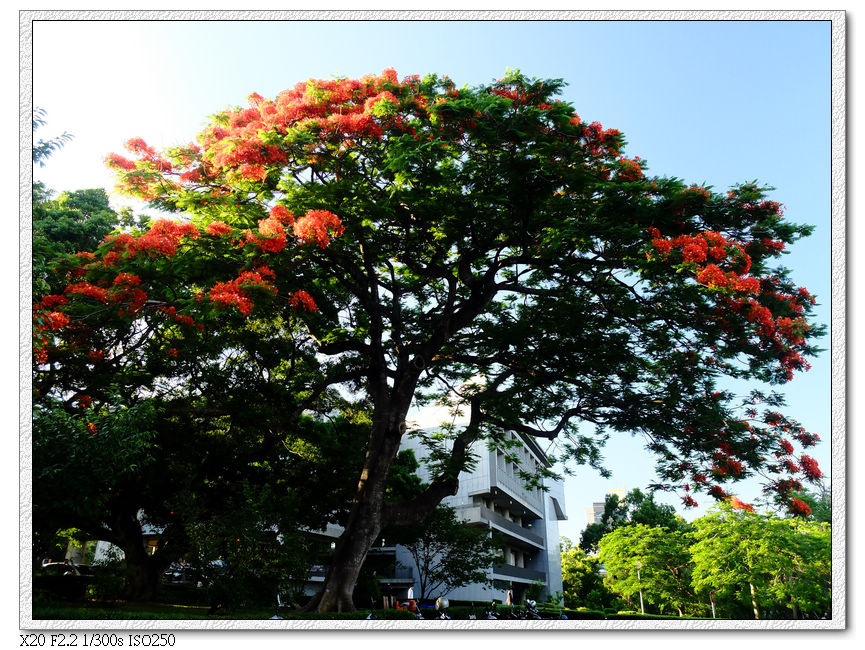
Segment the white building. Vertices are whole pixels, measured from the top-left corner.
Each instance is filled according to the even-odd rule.
[[[519,476],[519,469],[507,460],[502,450],[489,450],[484,440],[472,449],[480,458],[473,472],[460,474],[457,494],[444,500],[444,504],[451,506],[468,525],[485,527],[500,534],[505,540],[501,553],[501,563],[489,569],[489,577],[496,581],[493,589],[479,584],[465,586],[441,595],[453,600],[481,601],[504,600],[509,586],[513,589],[515,602],[522,602],[527,586],[541,581],[544,595],[562,591],[558,522],[566,519],[562,481],[545,481],[548,492],[539,488],[528,490]],[[521,446],[510,449],[508,453],[520,455],[522,468],[530,472],[540,466],[550,466],[546,456],[533,439],[510,433],[510,439],[520,442]],[[396,547],[397,561],[408,568],[414,565],[410,554],[404,549]],[[402,448],[411,448],[420,460],[425,452],[415,438],[407,438]],[[429,480],[422,468],[420,473],[424,480]],[[415,585],[415,593],[419,593],[419,586]]]

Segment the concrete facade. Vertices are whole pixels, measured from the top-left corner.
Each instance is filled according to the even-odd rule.
[[[558,523],[566,518],[563,486],[560,481],[545,481],[548,490],[526,488],[515,464],[508,462],[506,454],[500,449],[489,450],[485,442],[480,442],[472,450],[480,458],[473,471],[461,474],[457,494],[444,500],[467,525],[484,527],[499,534],[505,540],[501,550],[501,563],[489,569],[489,577],[496,581],[493,589],[479,584],[468,585],[440,595],[455,600],[480,601],[505,600],[508,587],[513,589],[515,602],[521,602],[529,585],[541,581],[544,595],[562,591]],[[533,439],[509,433],[509,439],[520,444],[508,450],[508,455],[515,454],[520,457],[522,468],[530,472],[540,466],[549,466],[549,461]],[[411,448],[420,460],[425,452],[414,438],[409,438],[402,448]],[[397,561],[406,566],[412,566],[411,555],[397,546]],[[423,480],[431,478],[420,471]]]

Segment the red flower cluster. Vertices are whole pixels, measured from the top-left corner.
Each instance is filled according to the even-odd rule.
[[[374,114],[381,111],[376,106],[381,102],[385,102],[395,106],[399,106],[399,100],[389,91],[384,91],[366,99],[364,103],[364,112],[370,114]]]
[[[287,240],[285,230],[281,219],[271,212],[270,216],[260,221],[258,225],[259,232],[265,239],[258,241],[258,245],[263,251],[271,253],[279,253],[287,246]]]
[[[382,106],[382,102],[398,107],[402,101],[398,96],[406,86],[416,86],[420,81],[409,77],[400,85],[394,70],[388,69],[379,76],[367,76],[360,80],[309,80],[283,92],[273,102],[255,93],[249,96],[250,108],[225,112],[229,127],[215,126],[200,134],[199,139],[205,150],[203,158],[217,170],[237,169],[242,177],[253,180],[264,180],[268,166],[284,163],[287,159],[286,152],[278,146],[261,142],[260,133],[273,131],[283,134],[296,127],[310,127],[323,138],[333,136],[345,138],[348,145],[355,138],[366,136],[380,138],[383,134],[383,129],[374,118],[383,118],[392,111]],[[395,119],[392,124],[407,130],[402,119]],[[416,110],[421,109],[420,102],[415,101],[412,106]]]
[[[172,320],[180,324],[190,327],[197,326],[199,330],[203,330],[203,325],[200,323],[196,324],[195,320],[190,316],[182,314],[178,314],[176,308],[173,306],[160,306],[156,308],[169,316]]]
[[[802,454],[799,459],[802,466],[802,470],[807,479],[811,481],[816,481],[822,478],[823,474],[819,467],[817,461],[808,455]]]
[[[743,502],[734,495],[729,498],[729,502],[731,507],[736,510],[742,510],[750,512],[754,512],[755,511],[753,506],[749,504]]]
[[[788,506],[788,511],[795,516],[807,517],[811,515],[812,509],[807,503],[799,499],[792,498]]]
[[[51,311],[53,312],[43,312],[41,315],[43,324],[42,329],[45,329],[55,331],[65,327],[70,321],[69,317],[65,314],[61,312]]]
[[[141,281],[140,277],[136,275],[124,272],[120,272],[116,277],[113,282],[114,285],[134,286],[140,285]]]
[[[245,317],[250,314],[254,305],[252,298],[252,293],[257,290],[263,290],[275,296],[277,289],[266,281],[262,273],[254,271],[245,271],[240,273],[239,277],[233,281],[217,283],[210,291],[208,295],[210,300],[225,306],[234,305]]]
[[[312,297],[305,290],[298,290],[289,296],[289,302],[295,309],[313,312],[319,311]]]
[[[304,242],[317,244],[322,248],[326,247],[332,237],[342,235],[345,229],[340,219],[334,213],[324,210],[310,210],[303,216],[297,219],[293,227],[295,235]]]
[[[618,170],[617,175],[620,180],[627,182],[633,182],[638,180],[644,175],[640,163],[640,159],[638,156],[633,160],[621,157],[618,162],[619,167]]]
[[[582,134],[585,147],[588,153],[593,156],[618,155],[621,147],[620,131],[616,129],[611,129],[605,130],[599,122],[595,121],[590,124],[583,124],[582,129]]]
[[[205,232],[210,235],[215,236],[221,236],[234,233],[232,227],[221,221],[214,221],[205,226]]]
[[[793,453],[794,449],[791,443],[785,439],[781,439],[778,445],[782,448],[782,452],[776,452],[782,455],[789,455]]]
[[[69,284],[64,291],[68,294],[78,294],[90,297],[101,302],[108,302],[109,298],[109,292],[105,289],[89,283],[87,282]]]
[[[741,477],[743,473],[743,466],[741,462],[729,456],[722,452],[715,452],[713,464],[713,470],[718,474],[722,476],[730,476],[736,478]]]
[[[53,307],[60,306],[68,304],[69,301],[67,297],[63,295],[55,295],[46,295],[37,306],[45,309],[49,309]]]
[[[105,158],[105,163],[108,167],[117,171],[134,171],[137,167],[135,162],[117,154],[111,153]]]
[[[176,252],[181,239],[188,237],[195,239],[201,234],[193,224],[166,219],[159,219],[154,222],[149,230],[139,237],[135,237],[128,233],[121,233],[117,235],[110,235],[105,238],[105,242],[111,242],[113,251],[117,253],[123,253],[132,258],[139,252],[144,252],[151,256],[159,254],[169,257],[173,256]],[[112,261],[116,263],[118,258],[114,257]]]
[[[150,229],[135,241],[135,250],[145,252],[151,255],[160,254],[171,257],[175,254],[180,240],[184,237],[198,238],[199,234],[198,229],[192,224],[165,219],[161,219],[154,222]]]
[[[125,143],[126,149],[138,156],[142,165],[114,153],[107,155],[105,162],[107,166],[123,175],[123,181],[118,187],[130,193],[141,195],[144,199],[153,198],[155,194],[151,186],[152,172],[165,173],[172,173],[172,164],[160,155],[141,138],[132,138]]]

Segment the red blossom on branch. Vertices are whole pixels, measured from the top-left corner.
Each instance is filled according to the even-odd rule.
[[[799,499],[792,498],[788,506],[788,511],[795,516],[807,517],[811,515],[812,509],[807,503]]]
[[[290,303],[295,309],[313,312],[319,311],[312,297],[305,290],[299,290],[290,295],[289,300]]]
[[[809,456],[804,454],[802,454],[799,459],[802,467],[802,470],[807,479],[811,481],[818,481],[824,476],[816,460]]]
[[[205,232],[210,235],[215,236],[221,236],[231,234],[233,233],[233,228],[222,221],[214,221],[205,226]]]
[[[242,271],[236,280],[217,283],[208,294],[211,301],[226,306],[235,306],[245,317],[250,314],[254,305],[252,298],[253,292],[257,290],[266,292],[275,295],[277,291],[275,287],[269,284],[262,274],[254,271]]]
[[[755,511],[753,506],[741,501],[737,496],[731,495],[729,499],[730,506],[735,510],[742,510],[750,512],[754,512]]]
[[[294,233],[298,238],[307,243],[314,243],[324,249],[329,243],[331,238],[343,234],[345,229],[339,217],[331,212],[324,210],[310,210],[303,216],[297,219],[293,227]]]

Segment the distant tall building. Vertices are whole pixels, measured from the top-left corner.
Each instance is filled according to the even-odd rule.
[[[599,502],[594,502],[591,508],[586,508],[587,524],[600,523],[604,510],[606,500]],[[607,491],[607,496],[612,495],[618,496],[620,500],[624,499],[627,494],[627,488],[620,489],[615,489]]]

